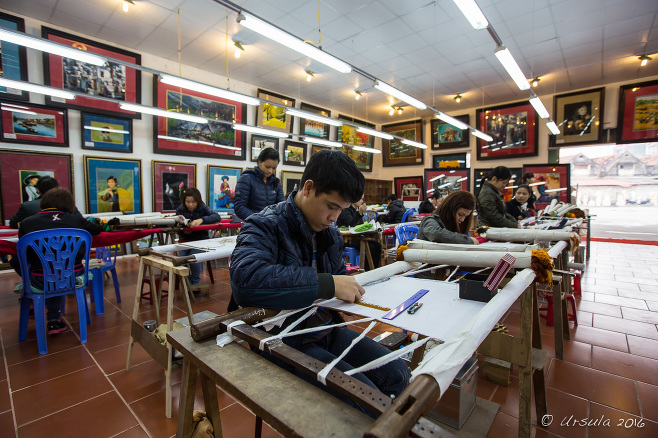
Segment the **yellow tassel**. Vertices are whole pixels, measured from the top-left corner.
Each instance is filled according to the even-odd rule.
[[[396,260],[397,261],[404,261],[404,259],[403,252],[407,249],[407,245],[399,245],[397,249]]]
[[[531,268],[534,272],[536,276],[536,281],[540,283],[552,283],[552,272],[554,268],[552,259],[545,250],[540,249],[538,250],[533,250],[532,253],[531,264]]]

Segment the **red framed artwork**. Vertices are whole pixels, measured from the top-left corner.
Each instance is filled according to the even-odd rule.
[[[156,76],[154,80],[154,102],[156,107],[167,110],[176,110],[188,114],[201,116],[210,119],[209,123],[202,124],[170,118],[158,117],[154,124],[154,152],[163,154],[205,157],[238,160],[243,160],[246,156],[246,133],[233,128],[232,123],[246,123],[246,105],[241,103],[169,85],[158,81]]]
[[[544,209],[554,199],[564,203],[569,202],[571,192],[570,183],[570,164],[545,164],[541,165],[528,165],[523,167],[523,174],[532,173],[535,175],[535,182],[531,184],[538,184],[531,187],[536,197],[535,206],[537,211]]]
[[[424,200],[426,196],[423,192],[423,176],[417,176],[415,177],[398,177],[394,178],[394,183],[395,193],[398,198],[404,201],[420,201]]]
[[[4,142],[37,145],[68,147],[68,135],[67,110],[55,108],[23,102],[19,103],[5,102],[0,102],[1,132],[1,140]]]
[[[110,99],[116,102],[79,96],[72,100],[46,96],[46,101],[48,105],[87,110],[92,108],[97,112],[115,114],[119,113],[126,117],[141,119],[141,113],[126,111],[119,108],[120,102],[141,103],[141,71],[115,62],[109,62],[101,66],[94,65],[44,52],[44,77],[46,85],[78,93]],[[42,37],[55,42],[132,64],[141,65],[141,55],[47,27],[42,27]]]
[[[658,81],[645,82],[625,85],[620,88],[620,93],[618,117],[617,132],[617,143],[655,142],[658,141],[658,119],[656,115],[658,112]]]
[[[16,150],[1,149],[0,154],[0,187],[2,223],[10,219],[18,210],[21,203],[34,199],[38,196],[34,185],[37,179],[42,176],[51,176],[58,180],[59,186],[73,192],[72,155],[46,152],[31,152]]]
[[[153,212],[175,212],[181,203],[180,196],[181,189],[187,187],[196,187],[196,163],[189,164],[159,161],[152,161],[152,186]]]
[[[444,168],[446,169],[425,169],[424,175],[425,183],[425,193],[422,193],[424,197],[431,195],[436,190],[444,194],[448,194],[454,191],[461,190],[470,191],[470,181],[469,177],[470,173],[470,168],[454,169]]]
[[[477,159],[482,160],[536,156],[538,152],[537,142],[538,137],[537,132],[538,115],[532,106],[528,101],[516,103],[495,107],[476,109],[477,128],[494,138],[490,143],[478,138],[476,143]]]

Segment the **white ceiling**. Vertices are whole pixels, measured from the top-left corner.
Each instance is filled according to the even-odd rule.
[[[178,62],[178,21],[176,10],[180,9],[183,64],[226,75],[226,30],[228,26],[230,78],[379,123],[428,114],[407,106],[403,116],[388,117],[389,106],[396,101],[372,88],[371,82],[356,73],[340,74],[238,25],[235,13],[227,9],[211,0],[137,0],[127,13],[122,12],[122,0],[2,0],[2,9],[63,27],[97,40],[101,40]],[[322,48],[358,68],[445,112],[456,113],[462,108],[483,106],[528,98],[528,93],[519,90],[493,55],[495,44],[486,30],[475,31],[451,0],[319,0]],[[633,81],[658,74],[658,0],[476,0],[482,10],[527,77],[543,76],[536,92],[539,96],[622,81]],[[319,41],[317,0],[235,0],[235,4],[303,39]],[[239,60],[234,58],[231,39],[244,41],[246,51]],[[636,57],[643,53],[656,54],[655,60],[641,69]],[[305,68],[316,72],[313,82],[305,82]],[[352,89],[364,90],[364,98],[356,102]],[[465,96],[459,105],[452,100],[457,92]]]

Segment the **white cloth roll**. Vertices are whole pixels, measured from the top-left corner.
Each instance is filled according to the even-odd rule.
[[[509,252],[499,251],[447,251],[408,249],[403,252],[405,261],[435,264],[442,264],[457,265],[463,267],[493,267]],[[515,268],[525,268],[530,267],[532,253],[530,251],[523,253],[513,253],[516,260],[513,266]]]
[[[564,230],[548,230],[526,229],[500,228],[491,228],[486,231],[486,237],[488,240],[501,241],[526,242],[535,241],[554,241],[569,240],[572,232]]]

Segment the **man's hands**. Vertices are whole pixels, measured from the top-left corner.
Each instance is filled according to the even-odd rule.
[[[343,301],[351,303],[359,300],[365,293],[364,289],[356,281],[353,277],[342,275],[333,275],[335,290],[335,297]]]

